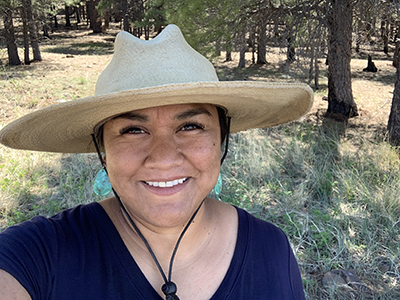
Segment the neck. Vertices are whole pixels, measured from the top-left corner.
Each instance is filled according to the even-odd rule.
[[[205,199],[192,214],[192,219],[185,220],[184,223],[177,226],[166,228],[161,228],[142,222],[127,210],[123,211],[125,207],[120,206],[121,212],[125,225],[137,242],[138,246],[145,252],[149,252],[146,243],[150,246],[155,255],[163,267],[165,273],[169,271],[164,269],[168,263],[178,242],[179,244],[179,254],[177,260],[184,261],[187,256],[191,256],[199,250],[210,235],[211,229],[212,211],[209,207],[209,200]]]

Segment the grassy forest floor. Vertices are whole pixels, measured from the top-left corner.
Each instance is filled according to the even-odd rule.
[[[346,127],[334,121],[323,119],[328,103],[322,99],[327,95],[327,68],[321,59],[320,89],[315,92],[315,103],[312,110],[300,121],[270,129],[253,130],[233,135],[230,151],[222,170],[224,185],[222,200],[242,207],[282,228],[288,236],[298,259],[308,299],[400,299],[400,161],[398,152],[385,142],[385,130],[389,114],[395,79],[395,70],[391,65],[391,60],[370,46],[354,57],[351,63],[353,94],[361,116],[350,119]],[[118,28],[114,26],[108,33],[95,35],[84,29],[54,32],[51,39],[42,39],[41,46],[43,61],[16,67],[6,67],[7,55],[4,44],[0,50],[0,127],[29,112],[53,104],[93,95],[96,79],[111,59],[114,38]],[[95,155],[73,155],[17,151],[0,146],[0,230],[39,214],[50,216],[65,208],[100,199],[92,193],[91,185],[100,166]],[[238,69],[237,53],[233,55],[234,60],[226,63],[221,56],[213,61],[221,80],[307,81],[302,60],[292,63],[288,69],[285,63],[285,53],[276,48],[269,48],[267,57],[268,65],[251,65],[251,53],[248,52],[246,68]],[[361,70],[367,66],[367,54],[372,54],[378,73],[367,73]]]

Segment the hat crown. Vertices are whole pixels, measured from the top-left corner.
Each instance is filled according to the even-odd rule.
[[[96,86],[95,94],[96,96],[129,90],[181,83],[218,81],[218,77],[212,64],[203,56],[194,50],[185,40],[179,28],[175,25],[168,25],[158,36],[151,40],[142,40],[126,32],[122,31],[117,35],[115,43],[114,56],[109,64],[99,77]]]

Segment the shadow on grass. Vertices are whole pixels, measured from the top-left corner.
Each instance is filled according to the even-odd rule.
[[[351,74],[352,79],[368,80],[372,82],[377,82],[385,84],[394,84],[396,75],[396,69],[395,71],[394,67],[392,72],[380,70],[379,69],[377,73],[364,72],[361,70],[357,72],[352,72],[352,76]]]
[[[232,81],[239,80],[237,81],[248,80],[259,80],[257,79],[264,80],[277,81],[275,80],[287,79],[282,77],[282,71],[280,68],[276,68],[275,65],[261,65],[253,64],[246,67],[242,68],[237,67],[233,68],[229,66],[216,66],[216,70],[220,80],[223,81]]]
[[[43,52],[71,55],[109,55],[113,53],[113,42],[89,42],[87,43],[75,43],[68,46],[55,46],[49,47],[43,50]]]

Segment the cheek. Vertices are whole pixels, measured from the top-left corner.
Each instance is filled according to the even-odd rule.
[[[185,156],[190,158],[200,169],[205,170],[212,170],[217,168],[219,171],[220,163],[221,151],[216,138],[215,141],[211,140],[207,141],[189,143],[185,148],[183,152],[187,155]]]
[[[133,147],[126,145],[121,145],[121,144],[117,146],[119,147],[105,148],[105,161],[108,171],[110,175],[110,179],[124,176],[126,173],[130,173],[134,172],[139,166],[139,162],[141,161],[141,157],[145,157],[147,155],[145,150],[139,148],[133,149]]]

